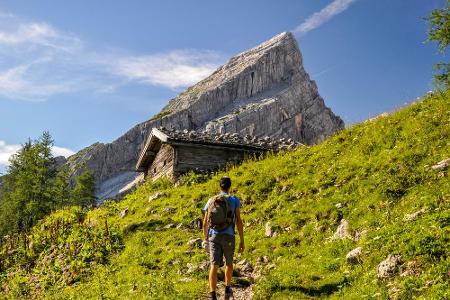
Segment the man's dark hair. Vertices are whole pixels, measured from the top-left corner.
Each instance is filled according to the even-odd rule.
[[[220,185],[221,189],[226,190],[228,190],[231,186],[231,179],[229,177],[225,176],[220,179]]]

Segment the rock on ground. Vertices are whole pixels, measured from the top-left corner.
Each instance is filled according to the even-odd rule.
[[[269,221],[267,224],[266,222],[265,229],[265,237],[272,237],[273,235],[273,229]]]
[[[192,239],[188,241],[188,245],[193,248],[201,248],[202,246],[202,241],[204,241],[200,238],[194,238],[196,239]]]
[[[210,261],[207,260],[203,261],[201,264],[200,262],[199,269],[203,271],[209,270],[208,269],[210,266]]]
[[[240,273],[244,274],[245,273],[251,273],[253,270],[253,266],[245,259],[242,260],[236,263],[235,268],[240,271]]]
[[[129,210],[128,207],[126,208],[120,212],[119,216],[121,217],[119,218],[123,218],[128,215]]]
[[[170,214],[175,213],[176,209],[172,207],[165,207],[163,211],[165,212],[163,213]]]
[[[349,232],[349,222],[344,219],[342,219],[339,226],[334,234],[331,239],[334,240],[342,239],[351,238],[351,236]]]
[[[405,221],[413,221],[418,217],[421,215],[425,214],[428,210],[425,208],[420,209],[420,210],[410,214],[406,214],[403,219]]]
[[[362,247],[357,247],[351,251],[346,255],[346,259],[348,263],[353,264],[359,263],[361,261],[362,251]]]
[[[400,275],[400,276],[404,277],[402,276],[416,275],[416,276],[420,274],[420,268],[416,260],[411,260],[406,264],[406,268],[404,269]]]
[[[439,162],[435,165],[431,166],[431,169],[435,171],[439,171],[444,169],[448,167],[450,164],[450,158],[446,158],[448,159],[445,159]]]
[[[157,191],[159,192],[153,193],[155,194],[150,195],[148,200],[151,201],[155,200],[164,195],[162,194],[164,193]]]
[[[402,255],[389,255],[387,258],[378,265],[377,270],[378,278],[380,279],[384,279],[392,277],[396,275],[398,271],[399,266],[402,262]]]

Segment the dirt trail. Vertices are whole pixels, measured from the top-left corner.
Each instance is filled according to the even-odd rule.
[[[218,299],[221,300],[226,299],[224,300],[251,300],[253,297],[253,293],[252,289],[253,285],[248,286],[238,285],[232,285],[233,295],[233,296],[234,297],[225,299],[224,294],[224,291],[225,287],[223,283],[219,283],[217,292],[218,294]],[[202,299],[208,299],[208,296],[204,296],[206,297]]]
[[[224,279],[224,274],[223,270],[219,270],[218,275],[217,298],[221,300],[223,299],[228,300],[249,300],[253,299],[253,288],[255,281],[255,276],[259,274],[255,274],[253,268],[249,262],[245,259],[236,263],[236,267],[234,269],[232,283],[231,287],[233,292],[233,297],[229,298],[224,297],[225,286]],[[205,297],[206,299],[209,297]]]
[[[233,290],[233,298],[229,299],[236,300],[248,300],[253,298],[252,286],[247,286],[249,287],[234,287]]]

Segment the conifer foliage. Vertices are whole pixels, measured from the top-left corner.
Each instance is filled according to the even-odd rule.
[[[431,14],[427,17],[428,23],[428,41],[437,42],[438,46],[438,51],[442,54],[446,54],[448,50],[448,46],[450,45],[450,0],[447,0],[443,8],[433,10]],[[437,85],[445,90],[446,89],[450,88],[450,64],[447,62],[440,62],[435,65],[435,80]]]
[[[91,171],[86,171],[76,178],[76,184],[72,192],[72,198],[75,204],[80,206],[83,208],[90,208],[94,206],[96,198],[95,197],[95,179]]]
[[[68,170],[64,169],[58,170],[55,159],[51,151],[53,144],[53,140],[49,132],[44,132],[37,140],[28,140],[16,154],[11,157],[7,173],[4,178],[0,195],[0,235],[24,232],[31,228],[39,220],[54,210],[72,204],[87,206],[83,203],[92,203],[94,199],[94,186],[92,175],[88,173],[82,175],[83,180],[78,180],[73,192],[69,184]],[[80,200],[73,197],[81,197]]]

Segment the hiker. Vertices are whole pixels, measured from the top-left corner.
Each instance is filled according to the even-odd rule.
[[[239,248],[239,252],[243,252],[245,247],[244,242],[243,229],[243,225],[240,214],[240,200],[235,196],[229,195],[232,180],[228,177],[222,177],[220,180],[220,194],[210,198],[203,209],[205,213],[203,225],[204,241],[205,250],[209,248],[210,261],[211,263],[209,277],[210,299],[214,300],[217,299],[216,291],[217,285],[217,274],[219,267],[223,266],[223,259],[224,255],[226,267],[225,272],[225,299],[231,298],[233,294],[231,288],[231,281],[233,269],[233,259],[235,247],[235,224],[238,230],[240,241]]]

